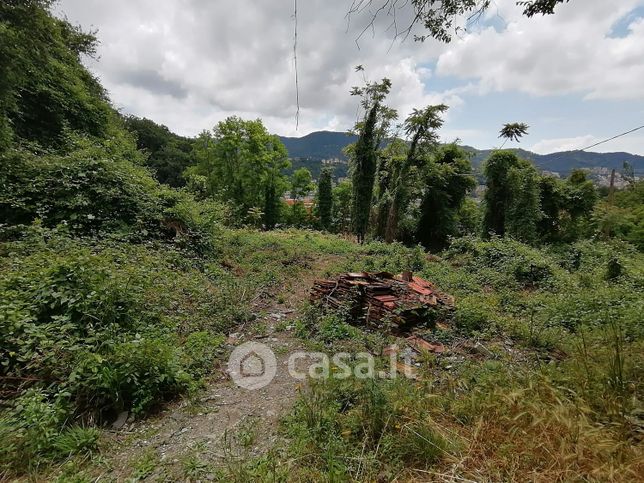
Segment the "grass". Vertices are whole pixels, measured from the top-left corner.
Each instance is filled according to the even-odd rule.
[[[447,359],[429,354],[421,358],[420,380],[313,380],[282,427],[289,442],[259,457],[237,456],[216,469],[202,454],[188,455],[182,463],[184,478],[198,479],[206,474],[225,481],[269,480],[274,481],[424,479],[454,477],[493,481],[637,480],[644,474],[641,436],[643,362],[644,256],[625,244],[586,241],[563,247],[532,248],[510,240],[457,239],[440,257],[428,258],[421,249],[373,242],[360,247],[338,237],[296,230],[263,233],[251,230],[222,230],[215,254],[199,257],[158,244],[127,245],[118,241],[74,239],[54,230],[37,229],[23,239],[0,244],[0,288],[3,292],[2,323],[16,326],[21,337],[2,342],[10,361],[9,374],[34,374],[45,380],[25,389],[0,418],[0,434],[7,443],[0,450],[3,476],[44,473],[47,466],[75,454],[96,452],[96,423],[107,422],[122,405],[142,417],[161,401],[197,390],[226,353],[223,344],[226,333],[253,319],[252,301],[288,292],[307,297],[300,277],[313,271],[322,276],[347,270],[415,271],[457,298],[450,331],[429,334],[446,345],[465,340],[485,347],[478,356]],[[380,353],[392,338],[352,326],[341,314],[323,313],[311,306],[302,309],[293,331],[315,350]],[[155,458],[147,455],[131,468],[135,478],[149,477]],[[252,426],[235,435],[243,449],[256,444]],[[137,392],[123,392],[118,379],[136,381]],[[66,380],[59,391],[47,380]],[[63,473],[84,475],[82,465]]]

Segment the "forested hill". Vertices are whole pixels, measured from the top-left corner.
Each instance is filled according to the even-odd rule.
[[[601,153],[581,151],[574,151],[560,152],[542,155],[521,149],[515,149],[516,153],[521,157],[530,161],[543,170],[566,173],[575,168],[590,168],[601,167],[621,169],[625,161],[632,165],[637,174],[644,172],[644,156],[621,152],[613,153]],[[318,131],[299,138],[291,137],[280,137],[286,147],[291,158],[307,158],[312,161],[317,161],[336,158],[345,159],[342,149],[349,144],[355,141],[356,137],[342,132]],[[481,150],[471,147],[465,147],[466,150],[473,153],[472,163],[477,166],[490,155],[491,150]]]

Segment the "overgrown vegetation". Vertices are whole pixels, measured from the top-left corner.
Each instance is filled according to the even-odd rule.
[[[485,167],[487,189],[482,207],[466,195],[475,186],[468,157],[456,145],[438,146],[437,135],[446,106],[431,106],[411,113],[400,136],[390,127],[397,114],[383,104],[392,86],[387,79],[353,91],[362,98],[363,116],[355,127],[359,142],[347,150],[353,164],[352,178],[333,186],[329,171],[321,172],[315,208],[309,211],[303,203],[315,186],[308,170],[297,170],[289,181],[284,172],[289,163],[284,145],[259,122],[231,117],[195,140],[182,139],[148,120],[122,119],[110,106],[102,88],[80,62],[80,56],[94,53],[95,37],[51,16],[49,0],[14,0],[0,5],[0,53],[6,62],[0,80],[0,478],[41,477],[52,463],[100,451],[101,429],[122,414],[141,419],[173,398],[198,392],[221,363],[227,334],[253,321],[252,301],[271,297],[328,258],[334,271],[414,271],[456,297],[455,315],[427,335],[455,350],[445,355],[422,354],[417,379],[329,379],[304,386],[297,405],[284,421],[285,443],[258,458],[217,469],[194,456],[182,462],[187,478],[203,478],[206,469],[222,480],[315,480],[468,479],[497,481],[640,480],[642,475],[642,401],[644,284],[643,183],[632,179],[627,189],[601,197],[582,171],[563,181],[544,176],[509,151],[494,151]],[[318,349],[367,351],[379,357],[394,339],[350,325],[343,315],[308,306],[301,310],[294,332]],[[149,477],[159,457],[152,450],[132,466],[133,479]],[[286,223],[344,233],[352,231],[360,243],[307,229],[270,230]],[[530,2],[527,13],[550,12],[557,2]],[[237,437],[244,447],[252,446],[257,436],[249,426]],[[507,138],[519,136],[526,126],[519,123],[505,126]],[[296,202],[287,208],[281,196],[288,190]],[[73,465],[61,477],[79,478]]]

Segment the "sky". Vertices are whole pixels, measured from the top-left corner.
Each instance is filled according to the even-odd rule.
[[[294,56],[294,0],[60,0],[54,11],[86,29],[96,30],[100,43],[97,57],[83,60],[107,89],[114,105],[124,113],[152,119],[179,134],[193,136],[233,114],[248,119],[261,118],[271,133],[298,137],[317,130],[343,131],[351,128],[360,114],[358,99],[349,95],[350,87],[387,77],[393,82],[388,101],[403,121],[412,109],[445,102],[449,107],[440,135],[444,142],[456,141],[482,149],[500,146],[498,132],[505,122],[527,122],[529,134],[514,146],[542,153],[579,149],[644,124],[644,0],[573,0],[558,7],[555,15],[527,19],[513,0],[494,0],[491,8],[477,22],[465,22],[449,44],[436,41],[415,42],[412,35],[424,33],[419,26],[408,38],[396,34],[392,16],[381,13],[370,29],[371,9],[346,17],[352,0],[298,0],[297,53],[300,112],[297,126]],[[592,149],[599,152],[623,151],[644,155],[644,129]],[[397,30],[403,30],[410,18],[408,8],[396,11]],[[357,64],[365,67],[364,73],[354,71]]]

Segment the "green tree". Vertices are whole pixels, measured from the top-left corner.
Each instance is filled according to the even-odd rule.
[[[198,163],[193,173],[206,176],[209,195],[229,203],[239,219],[245,221],[250,209],[260,209],[264,214],[265,225],[270,229],[277,221],[279,211],[279,199],[288,187],[287,179],[281,172],[289,166],[286,149],[277,136],[269,134],[260,120],[249,121],[236,117],[229,117],[217,125],[212,132],[203,132],[195,142],[195,157]]]
[[[321,227],[325,230],[329,230],[332,222],[333,206],[332,172],[329,168],[322,169],[318,183],[317,194],[317,208]]]
[[[81,62],[81,56],[95,54],[96,38],[90,33],[86,33],[68,23],[51,15],[50,9],[53,2],[46,0],[6,0],[0,3],[0,129],[0,149],[7,147],[12,139],[35,142],[44,147],[60,148],[67,140],[69,131],[96,137],[106,137],[120,128],[116,113],[110,107],[105,90]]]
[[[437,146],[438,140],[437,130],[443,125],[442,115],[448,108],[445,104],[428,106],[421,110],[415,108],[405,121],[403,126],[409,145],[406,158],[390,181],[391,201],[389,207],[384,241],[391,242],[398,236],[398,226],[401,214],[405,210],[410,197],[411,185],[410,181],[416,179],[412,174],[412,170],[421,168],[427,155]]]
[[[592,231],[591,218],[594,207],[598,199],[597,191],[592,181],[587,179],[586,172],[582,170],[574,170],[564,184],[564,204],[566,216],[562,227],[563,233],[563,238],[567,241],[573,241],[581,237],[589,236]]]
[[[449,237],[458,234],[458,214],[469,191],[476,186],[475,178],[471,174],[471,164],[467,153],[453,143],[441,148],[432,156],[424,170],[425,185],[420,208],[420,217],[416,233],[417,240],[430,250],[440,250],[446,246]]]
[[[334,230],[341,233],[348,233],[352,224],[351,219],[352,211],[353,190],[351,180],[347,179],[340,182],[333,189],[333,220]]]
[[[291,195],[293,199],[298,200],[302,199],[314,189],[311,172],[306,168],[303,167],[295,170],[291,178]]]
[[[159,181],[174,187],[183,187],[187,182],[183,177],[183,173],[193,162],[192,152],[194,140],[173,134],[165,125],[159,125],[148,119],[129,116],[125,118],[125,126],[130,132],[134,133],[137,139],[137,147],[146,152],[147,156],[145,164],[150,167]]]
[[[520,241],[531,244],[536,243],[538,234],[537,227],[538,223],[541,218],[540,203],[539,176],[535,168],[527,162],[524,166],[512,166],[507,173],[507,178],[509,197],[505,217],[505,232]]]
[[[512,194],[511,186],[509,182],[508,175],[511,169],[524,167],[530,164],[525,161],[521,160],[513,153],[509,151],[494,151],[485,163],[484,168],[484,173],[486,180],[486,191],[484,197],[483,233],[485,237],[491,234],[502,236],[506,233],[506,217]]]
[[[538,230],[540,239],[545,242],[555,242],[561,240],[562,232],[562,212],[566,209],[565,198],[565,186],[562,181],[552,176],[542,176],[539,181],[540,200],[540,204],[542,215],[538,223]]]
[[[364,240],[368,229],[377,163],[377,152],[386,131],[392,111],[383,106],[383,102],[391,88],[391,83],[387,78],[378,83],[368,83],[362,88],[354,87],[351,94],[362,96],[361,104],[365,112],[364,120],[356,124],[355,130],[358,134],[358,139],[354,147],[350,150],[352,166],[352,181],[353,193],[352,214],[353,232],[361,244]]]

